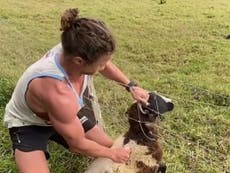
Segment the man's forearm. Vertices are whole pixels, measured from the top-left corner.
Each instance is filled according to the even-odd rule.
[[[98,144],[98,143],[95,142],[87,139],[86,138],[81,141],[81,142],[76,145],[76,147],[70,147],[70,150],[75,153],[81,153],[87,155],[89,155],[95,157],[104,157],[112,159],[113,153],[112,154],[111,149]]]
[[[111,62],[108,62],[104,70],[99,72],[101,73],[101,74],[107,78],[111,80],[113,80],[121,84],[122,85],[127,85],[130,81],[126,75],[114,64],[110,61]]]

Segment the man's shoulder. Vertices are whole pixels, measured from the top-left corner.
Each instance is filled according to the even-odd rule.
[[[68,86],[65,81],[61,81],[53,78],[51,77],[40,77],[42,78],[37,78],[31,81],[30,85],[29,86],[28,91],[31,92],[35,93],[38,97],[40,97],[51,100],[54,99],[56,99],[60,97],[63,97],[63,99],[66,97],[71,99],[73,96],[73,94]]]

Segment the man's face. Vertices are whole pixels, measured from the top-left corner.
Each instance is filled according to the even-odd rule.
[[[111,61],[111,55],[105,55],[101,57],[100,57],[97,61],[91,64],[86,64],[85,62],[84,67],[83,73],[85,74],[92,75],[102,70],[106,67],[106,65],[109,61],[110,59]]]

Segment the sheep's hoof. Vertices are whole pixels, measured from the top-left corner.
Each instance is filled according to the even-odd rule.
[[[158,168],[157,173],[166,173],[166,171],[167,167],[165,163],[159,163],[159,167]]]

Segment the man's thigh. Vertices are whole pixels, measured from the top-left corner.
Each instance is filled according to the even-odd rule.
[[[53,128],[51,127],[41,126],[29,125],[31,126],[14,127],[9,129],[9,131],[12,143],[13,151],[15,152],[16,149],[20,151],[26,152],[39,151],[37,150],[44,152],[44,154],[47,158],[48,160],[49,156],[49,155],[47,151],[47,147],[49,138],[54,132]]]

